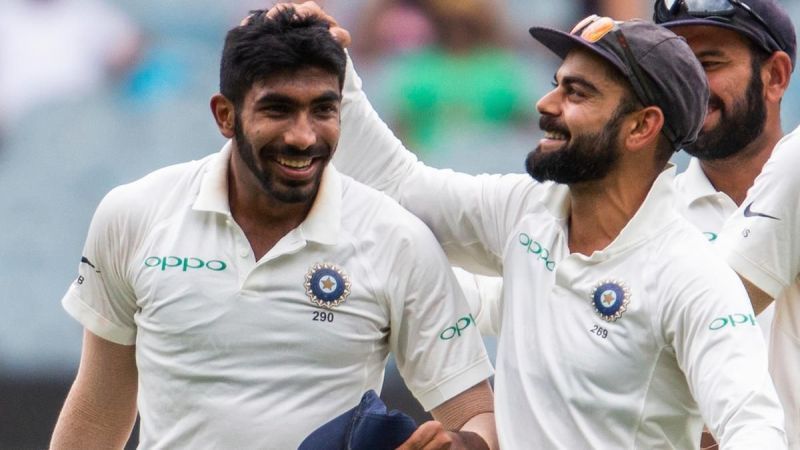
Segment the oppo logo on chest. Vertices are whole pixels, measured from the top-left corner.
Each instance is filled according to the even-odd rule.
[[[144,261],[144,266],[150,268],[155,268],[162,271],[171,270],[180,270],[184,272],[191,270],[208,270],[218,272],[226,270],[227,265],[224,261],[218,260],[211,260],[205,261],[199,258],[193,257],[165,256],[149,256]]]

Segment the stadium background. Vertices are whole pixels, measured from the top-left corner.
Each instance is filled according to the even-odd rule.
[[[111,187],[133,180],[161,166],[201,157],[217,150],[223,144],[208,109],[208,99],[216,90],[219,53],[224,34],[249,9],[269,5],[255,0],[185,0],[124,2],[120,0],[0,0],[0,186],[0,256],[3,260],[0,266],[0,449],[45,448],[59,410],[78,365],[82,328],[62,310],[59,300],[75,276],[87,228],[96,204]],[[420,156],[433,165],[471,172],[522,172],[524,156],[540,137],[532,104],[548,87],[558,62],[530,39],[526,31],[532,24],[569,28],[589,10],[618,11],[617,15],[649,17],[650,0],[584,1],[481,0],[492,4],[499,16],[497,45],[514,58],[524,84],[517,93],[529,113],[497,123],[469,122],[470,118],[450,117],[425,144]],[[354,46],[351,50],[367,91],[381,114],[393,123],[401,123],[394,73],[408,74],[408,68],[398,69],[426,31],[397,25],[394,19],[416,23],[407,16],[382,14],[401,0],[318,0],[353,33]],[[426,416],[408,394],[391,362],[382,396],[391,407],[403,409],[423,421]],[[792,130],[800,120],[800,82],[796,73],[783,107],[784,131]],[[783,0],[796,22],[800,24],[800,2]],[[84,55],[56,52],[58,48],[86,48]],[[65,82],[73,70],[84,77],[71,85]],[[674,159],[681,170],[686,164],[683,152]],[[489,350],[494,355],[494,340],[486,339]],[[358,42],[379,43],[386,46],[361,46]],[[29,8],[51,8],[37,13]]]

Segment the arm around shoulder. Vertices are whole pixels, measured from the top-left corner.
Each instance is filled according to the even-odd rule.
[[[85,331],[80,366],[75,380],[60,414],[50,444],[50,449],[98,449],[123,448],[129,437],[136,417],[136,402],[138,375],[135,359],[135,347],[116,344]]]

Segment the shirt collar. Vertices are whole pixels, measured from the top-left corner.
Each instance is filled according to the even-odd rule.
[[[307,216],[298,228],[304,239],[329,245],[337,244],[341,228],[342,186],[342,177],[329,162],[324,170],[317,195]],[[212,156],[202,177],[199,192],[192,206],[192,210],[218,213],[231,217],[228,195],[228,170],[232,149],[232,142],[228,141],[218,153]]]
[[[600,261],[619,253],[632,246],[648,240],[661,231],[663,227],[675,220],[678,216],[674,206],[675,196],[673,181],[676,169],[671,162],[655,180],[642,204],[634,215],[617,236],[606,248],[595,252],[587,259]],[[547,209],[557,218],[562,220],[568,218],[570,198],[568,192],[556,186],[552,188],[551,194],[556,194],[546,202]]]
[[[604,251],[620,252],[643,241],[649,240],[654,236],[660,233],[664,227],[679,217],[675,209],[675,192],[672,184],[677,170],[671,162],[655,180],[644,201],[635,214],[618,235]]]
[[[683,194],[683,198],[687,205],[688,205],[702,198],[712,196],[716,196],[718,192],[711,183],[703,171],[698,158],[692,157],[687,168],[682,175],[684,186],[682,190]]]

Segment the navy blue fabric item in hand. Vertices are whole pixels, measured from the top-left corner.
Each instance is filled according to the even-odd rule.
[[[406,414],[395,410],[387,412],[386,406],[373,390],[369,390],[363,395],[359,404],[316,429],[301,443],[298,450],[394,450],[411,436],[417,427],[415,421]]]

